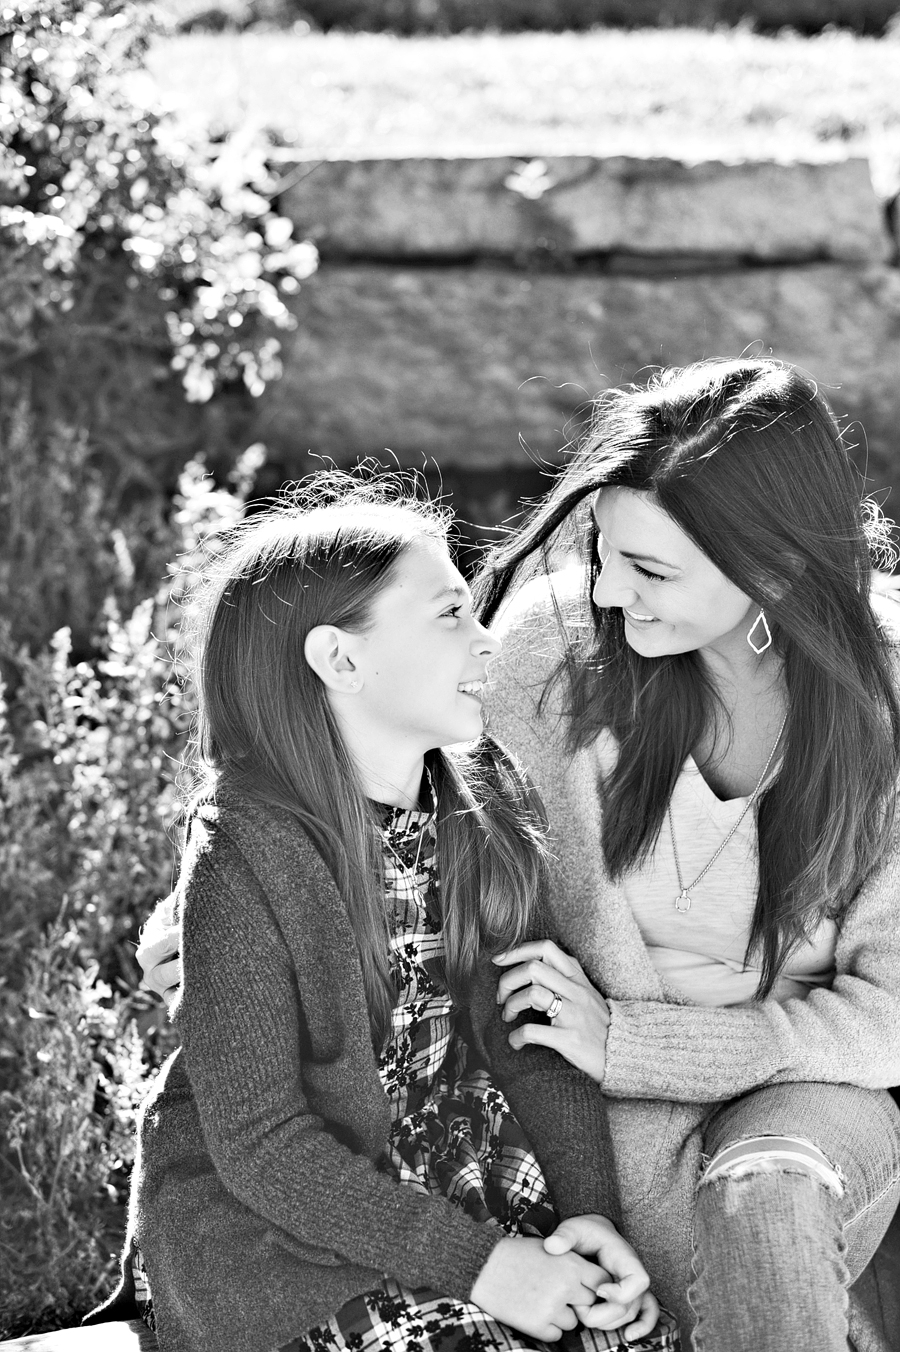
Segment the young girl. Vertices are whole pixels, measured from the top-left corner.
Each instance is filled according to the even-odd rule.
[[[603,1100],[589,1079],[541,1053],[525,1059],[506,1087],[542,1163],[476,1051],[477,1029],[497,1019],[496,982],[482,956],[510,948],[533,933],[545,871],[540,808],[500,748],[481,738],[485,668],[500,646],[474,618],[469,591],[447,552],[447,523],[433,507],[385,496],[342,476],[328,476],[301,501],[249,519],[237,532],[206,585],[197,640],[199,747],[209,780],[192,808],[177,898],[183,978],[172,1012],[182,1040],[143,1110],[131,1216],[132,1254],[125,1275],[148,1305],[147,1277],[161,1352],[298,1352],[531,1349],[564,1337],[569,1347],[618,1347],[617,1327],[640,1349],[674,1347],[636,1255],[600,1213],[610,1202]]]

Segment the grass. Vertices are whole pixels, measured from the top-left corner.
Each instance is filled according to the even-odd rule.
[[[451,37],[400,38],[382,34],[225,33],[184,35],[160,40],[150,55],[150,71],[159,93],[190,124],[198,120],[221,130],[252,126],[269,128],[302,155],[342,157],[589,154],[681,155],[688,158],[737,157],[817,158],[872,151],[900,156],[900,41],[832,32],[809,40],[787,33],[770,39],[744,31],[700,31],[678,29],[550,34],[467,34]]]

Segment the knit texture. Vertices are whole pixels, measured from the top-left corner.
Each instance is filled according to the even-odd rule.
[[[143,1108],[128,1233],[141,1245],[149,1272],[162,1352],[265,1352],[289,1341],[389,1275],[405,1286],[464,1300],[503,1230],[474,1221],[448,1201],[403,1187],[385,1171],[390,1113],[372,1048],[357,949],[344,905],[321,858],[292,814],[222,794],[194,815],[178,888],[184,984],[173,1017],[183,1040]],[[524,1090],[516,1088],[516,1059],[509,1054],[510,1102],[528,1098],[533,1144],[551,1185],[558,1184],[563,1214],[577,1196],[579,1211],[599,1210],[610,1191],[604,1172],[605,1113],[598,1088],[576,1072],[553,1065],[554,1090],[525,1077]],[[473,996],[473,1027],[499,1030],[495,972],[484,966]],[[104,1313],[113,1318],[122,1308],[125,1287]]]
[[[792,1081],[846,1082],[873,1089],[900,1083],[900,840],[858,894],[839,930],[834,986],[813,991],[807,999],[716,1008],[695,1006],[656,973],[622,889],[609,878],[603,860],[597,759],[591,746],[571,756],[565,748],[564,681],[539,705],[547,681],[564,653],[560,623],[574,633],[591,621],[582,604],[583,571],[573,569],[527,584],[504,609],[495,628],[505,647],[492,664],[488,705],[491,733],[515,754],[545,800],[556,858],[550,901],[552,926],[609,1002],[611,1015],[604,1082],[625,1233],[646,1261],[658,1297],[685,1320],[693,1193],[698,1174],[704,1117],[718,1104],[764,1084]]]

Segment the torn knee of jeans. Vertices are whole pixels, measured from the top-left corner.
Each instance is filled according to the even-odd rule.
[[[732,1142],[717,1153],[709,1162],[700,1179],[700,1186],[716,1181],[742,1178],[760,1173],[798,1172],[807,1174],[821,1183],[838,1197],[844,1196],[845,1180],[840,1167],[832,1163],[816,1145],[806,1139],[771,1136],[758,1136]]]

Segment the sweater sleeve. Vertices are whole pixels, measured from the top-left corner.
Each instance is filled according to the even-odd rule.
[[[291,955],[263,889],[237,847],[218,832],[210,848],[187,857],[182,919],[183,988],[173,1015],[183,1041],[186,1064],[207,1148],[221,1182],[246,1206],[306,1245],[322,1250],[324,1264],[350,1262],[391,1276],[410,1288],[427,1288],[467,1300],[475,1279],[503,1231],[475,1222],[443,1198],[423,1195],[400,1184],[354,1147],[350,1127],[341,1128],[342,1096],[337,1095],[328,1124],[309,1108],[301,1061],[305,1035],[302,996]],[[346,1030],[336,1029],[330,1072],[341,1059]],[[347,1084],[347,1098],[351,1100],[358,1086]]]
[[[897,840],[888,858],[866,882],[842,922],[835,955],[836,973],[832,988],[817,988],[805,999],[773,1000],[719,1008],[646,1001],[612,1000],[604,1088],[610,1096],[704,1102],[734,1097],[761,1085],[790,1081],[817,1081],[854,1084],[866,1088],[886,1088],[900,1081],[900,850]]]
[[[471,1012],[476,1040],[539,1161],[561,1217],[592,1213],[605,1215],[618,1224],[620,1208],[614,1170],[614,1159],[603,1093],[596,1083],[555,1053],[543,1047],[529,1046],[516,1053],[509,1045],[510,1026],[502,1022],[496,998],[499,970],[486,961],[479,969],[471,1001]],[[534,933],[544,938],[550,931],[539,923]]]

